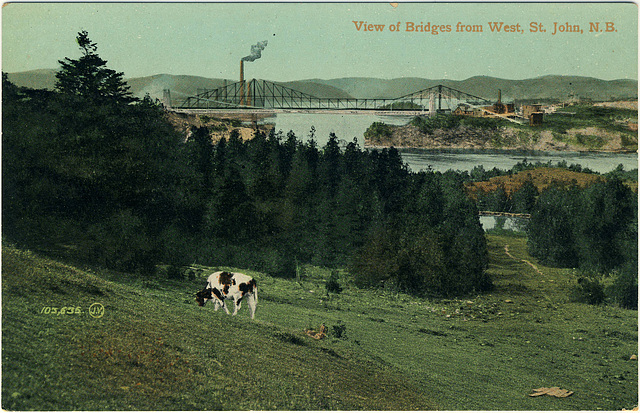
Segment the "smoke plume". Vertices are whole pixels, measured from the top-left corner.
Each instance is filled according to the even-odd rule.
[[[255,45],[251,46],[251,54],[242,58],[243,61],[253,62],[255,60],[260,58],[261,57],[261,53],[267,45],[268,41],[267,40],[259,42]]]

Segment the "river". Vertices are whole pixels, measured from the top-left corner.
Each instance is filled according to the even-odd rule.
[[[638,167],[638,154],[561,152],[532,152],[451,150],[447,151],[410,149],[412,150],[400,150],[403,159],[414,172],[427,169],[443,172],[450,169],[468,171],[481,164],[487,170],[494,168],[508,169],[525,159],[530,163],[552,161],[553,163],[565,161],[569,164],[579,164],[596,172],[605,173],[614,169],[621,163],[627,171]],[[363,114],[317,114],[281,113],[274,117],[264,119],[263,122],[275,124],[276,131],[281,131],[285,134],[291,130],[302,140],[308,140],[312,125],[315,129],[315,140],[321,148],[327,143],[330,133],[335,133],[338,138],[346,143],[356,138],[361,147],[364,147],[363,133],[374,122],[382,122],[393,125],[404,125],[411,120],[411,116],[383,116]]]

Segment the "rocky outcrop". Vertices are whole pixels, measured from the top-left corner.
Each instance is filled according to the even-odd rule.
[[[199,114],[189,114],[172,112],[168,111],[166,115],[167,120],[181,133],[185,136],[185,141],[189,137],[192,129],[198,127],[208,127],[213,144],[224,138],[228,140],[232,131],[236,129],[241,140],[245,141],[253,138],[257,129],[268,135],[273,126],[270,124],[255,124],[252,126],[247,126],[250,122],[240,116],[234,119],[221,119]]]
[[[425,149],[461,149],[482,150],[487,149],[549,151],[588,151],[611,152],[628,152],[637,150],[637,138],[620,132],[614,132],[599,128],[571,129],[562,134],[542,129],[525,129],[510,127],[503,127],[496,129],[489,129],[466,126],[460,126],[449,129],[438,129],[430,133],[424,133],[414,126],[409,124],[402,126],[391,126],[392,132],[390,136],[381,136],[365,138],[365,146],[374,147],[387,147]]]

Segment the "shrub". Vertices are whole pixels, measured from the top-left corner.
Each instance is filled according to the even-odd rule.
[[[294,258],[288,255],[286,255],[274,249],[266,249],[261,255],[261,265],[256,266],[258,270],[268,273],[272,276],[292,279],[296,277],[296,262]]]
[[[332,334],[334,337],[339,339],[346,338],[346,325],[339,320],[337,325],[332,326]]]
[[[177,266],[173,265],[170,265],[167,270],[167,278],[170,279],[182,279],[184,275]]]
[[[382,122],[373,122],[369,127],[364,133],[364,137],[367,139],[376,140],[380,141],[381,139],[390,138],[392,134],[392,131],[390,126]]]
[[[595,305],[602,304],[606,299],[604,285],[600,276],[593,274],[584,273],[577,278],[577,285],[574,286],[572,293],[572,301]]]
[[[357,286],[362,287],[383,287],[387,281],[392,280],[397,276],[398,271],[396,238],[390,231],[380,230],[374,232],[369,238],[364,246],[354,254],[348,268],[350,273],[354,275],[354,281]]]
[[[411,124],[419,129],[423,133],[427,134],[431,134],[434,130],[441,129],[449,129],[457,127],[461,121],[461,116],[441,115],[437,115],[435,116],[428,116],[430,117],[418,116],[414,117]]]
[[[614,280],[612,285],[610,288],[610,295],[617,304],[624,308],[637,310],[638,306],[638,279],[637,268],[632,265],[627,265],[614,273]]]
[[[326,283],[325,286],[327,293],[327,294],[332,293],[338,294],[342,292],[342,288],[339,283],[339,279],[337,271],[332,271],[329,279]]]

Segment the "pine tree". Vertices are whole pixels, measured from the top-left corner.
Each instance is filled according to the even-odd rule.
[[[79,96],[93,102],[115,101],[120,102],[131,102],[136,100],[129,91],[129,87],[123,79],[124,74],[113,70],[106,67],[107,61],[100,58],[96,52],[97,44],[91,41],[86,31],[80,31],[76,39],[83,55],[78,59],[71,59],[67,57],[59,61],[61,68],[56,74],[57,79],[55,88],[59,92],[74,96]]]

